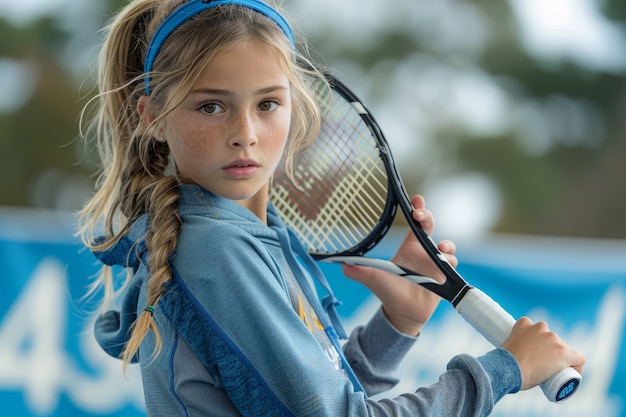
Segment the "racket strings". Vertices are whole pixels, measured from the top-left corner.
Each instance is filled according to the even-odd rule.
[[[343,252],[359,244],[370,234],[380,221],[386,204],[388,191],[386,169],[380,157],[376,140],[358,109],[334,90],[332,95],[320,90],[323,113],[323,121],[317,140],[296,158],[294,165],[295,182],[290,180],[281,164],[276,172],[271,193],[271,199],[284,221],[298,236],[310,253],[329,254]]]

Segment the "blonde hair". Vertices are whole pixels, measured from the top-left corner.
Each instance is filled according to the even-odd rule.
[[[139,97],[146,95],[143,65],[148,45],[157,27],[182,2],[171,0],[135,0],[121,10],[105,29],[106,37],[100,55],[97,70],[98,93],[81,114],[81,127],[90,105],[96,107],[86,131],[81,128],[82,137],[95,139],[101,164],[95,193],[80,212],[80,235],[85,245],[93,251],[106,251],[128,232],[133,222],[145,214],[149,214],[149,229],[145,237],[150,277],[147,292],[147,306],[156,306],[172,276],[168,260],[176,246],[181,227],[181,220],[177,206],[179,195],[177,177],[169,172],[170,154],[167,143],[157,141],[155,135],[162,120],[184,100],[202,69],[216,54],[235,43],[248,41],[257,42],[275,56],[290,81],[293,106],[289,137],[284,157],[288,167],[292,166],[294,155],[313,141],[320,127],[320,112],[315,98],[313,83],[323,79],[320,72],[312,66],[309,59],[296,51],[280,28],[270,19],[245,7],[232,5],[215,7],[192,17],[171,34],[160,50],[149,75],[151,92],[143,114],[158,115],[152,123],[146,124],[137,110]],[[154,318],[149,311],[138,311],[138,316],[121,356],[126,366],[137,351],[146,334],[152,330],[157,338],[153,356],[159,355],[162,343]],[[104,288],[103,309],[115,297],[116,291],[110,266],[104,266],[96,284]],[[132,273],[129,269],[125,285],[129,282]],[[95,239],[100,234],[104,234],[104,239]]]

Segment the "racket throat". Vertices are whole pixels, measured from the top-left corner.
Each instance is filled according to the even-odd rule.
[[[473,287],[466,283],[463,287],[457,294],[450,302],[456,309],[457,304],[460,302],[470,289],[474,288]]]
[[[449,302],[455,307],[465,295],[472,287],[468,283],[463,280],[456,280],[447,279],[442,285],[432,278],[424,276],[416,272],[401,266],[385,260],[354,255],[345,255],[343,256],[332,256],[322,259],[323,262],[370,267],[389,272],[402,277],[422,286],[428,290],[438,295]]]

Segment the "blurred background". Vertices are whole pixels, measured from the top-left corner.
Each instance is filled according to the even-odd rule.
[[[607,294],[623,294],[626,188],[626,2],[615,0],[393,0],[283,0],[284,10],[307,36],[314,57],[337,71],[338,76],[360,96],[376,117],[390,143],[410,193],[423,193],[437,220],[436,236],[460,241],[459,255],[469,268],[491,264],[483,248],[496,250],[501,259],[511,260],[518,269],[531,262],[545,268],[535,271],[537,283],[546,271],[561,268],[565,277],[573,270],[594,273],[597,295],[589,298],[588,316],[593,320]],[[25,368],[7,367],[12,358],[36,345],[30,333],[12,320],[24,300],[45,300],[45,293],[28,289],[49,256],[58,263],[45,263],[42,275],[58,277],[62,289],[59,297],[79,298],[96,268],[73,237],[71,213],[79,208],[92,189],[96,164],[78,134],[78,113],[93,94],[92,68],[102,39],[99,29],[126,0],[0,0],[0,231],[6,271],[0,276],[5,287],[0,302],[0,397],[25,404],[11,415],[57,415],[57,404],[39,380],[49,364],[32,370],[38,376],[24,377]],[[78,359],[85,374],[102,381],[103,372],[115,382],[120,368],[101,359],[88,365]],[[118,388],[116,398],[130,410],[141,409],[140,390]],[[610,299],[619,334],[614,351],[618,358],[623,332],[623,298]],[[622,416],[621,400],[611,396],[611,412],[585,415]],[[618,392],[611,372],[603,392]],[[79,308],[68,307],[76,317],[71,320],[86,320]],[[78,323],[68,327],[88,341]],[[76,402],[61,390],[60,403]],[[520,314],[535,306],[529,294],[530,306],[520,307]],[[548,285],[568,286],[564,278]],[[545,410],[525,415],[550,416]],[[584,275],[573,285],[583,289]],[[503,415],[518,415],[511,406]],[[548,263],[545,247],[555,256]]]
[[[620,1],[566,0],[516,0],[502,1],[400,0],[393,3],[371,0],[321,0],[313,2],[284,0],[284,7],[308,36],[311,49],[368,103],[391,144],[410,190],[427,194],[441,226],[466,235],[483,230],[511,233],[610,238],[626,238],[626,223],[621,219],[626,208],[626,163],[626,4]],[[78,137],[77,115],[93,91],[92,67],[101,41],[98,31],[125,0],[0,0],[0,138],[4,151],[0,155],[0,205],[75,210],[90,191],[95,168]]]

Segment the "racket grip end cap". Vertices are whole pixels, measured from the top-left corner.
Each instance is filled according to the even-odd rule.
[[[540,385],[545,395],[551,402],[558,403],[562,403],[571,397],[577,390],[582,379],[581,375],[573,368],[569,367],[569,368],[564,369]]]

